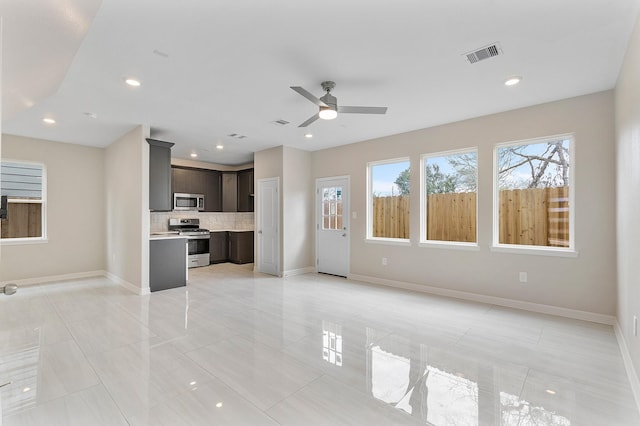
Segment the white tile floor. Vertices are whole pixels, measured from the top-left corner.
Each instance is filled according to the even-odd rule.
[[[640,421],[612,328],[607,326],[362,284],[333,277],[313,274],[282,279],[252,273],[247,267],[226,264],[192,270],[190,286],[139,297],[101,278],[21,289],[17,295],[0,298],[0,380],[14,381],[2,390],[3,425],[341,425],[557,425],[640,425]]]

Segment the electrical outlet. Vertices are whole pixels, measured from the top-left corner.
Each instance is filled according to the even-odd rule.
[[[526,283],[528,281],[527,272],[520,272],[519,275],[519,281],[522,283]]]
[[[388,264],[388,258],[384,257],[382,257],[382,264],[383,266],[387,266]]]
[[[638,331],[637,316],[634,315],[633,318],[633,333],[636,338],[638,335]]]

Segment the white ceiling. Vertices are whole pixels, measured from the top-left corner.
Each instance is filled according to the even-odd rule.
[[[173,155],[184,159],[196,151],[199,160],[232,165],[252,161],[254,151],[280,145],[316,150],[613,88],[637,14],[640,0],[328,0],[189,0],[1,0],[4,23],[3,78],[3,133],[104,147],[138,124],[150,125],[153,138],[175,142]],[[318,108],[288,87],[301,86],[319,97],[323,94],[320,83],[326,79],[338,83],[333,93],[341,105],[388,106],[387,115],[344,114],[332,121],[318,120],[306,129],[296,127],[316,112]],[[470,65],[463,54],[498,41],[504,54]],[[502,83],[510,75],[523,75],[522,84],[508,88]],[[127,87],[122,80],[131,76],[143,81],[140,88]],[[44,115],[57,119],[55,126],[41,123]],[[271,123],[280,119],[291,122],[284,127]],[[214,148],[219,140],[226,146],[222,152]],[[243,140],[227,136],[233,133],[247,136]],[[312,139],[303,138],[308,131],[314,135]]]

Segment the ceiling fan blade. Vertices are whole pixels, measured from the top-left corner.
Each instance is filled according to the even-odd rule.
[[[352,106],[338,106],[337,110],[339,114],[340,113],[348,113],[371,114],[385,114],[387,110],[387,107],[374,107]]]
[[[290,86],[291,90],[292,89],[313,103],[318,106],[328,106],[322,101],[316,97],[305,89],[301,87],[297,86]]]
[[[311,117],[307,120],[298,126],[299,127],[306,127],[314,122],[318,119],[319,119],[319,113],[317,113]]]

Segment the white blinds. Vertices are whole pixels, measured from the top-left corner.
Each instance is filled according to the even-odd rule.
[[[42,199],[43,175],[43,166],[38,164],[22,163],[4,161],[0,163],[0,195],[15,198]]]

